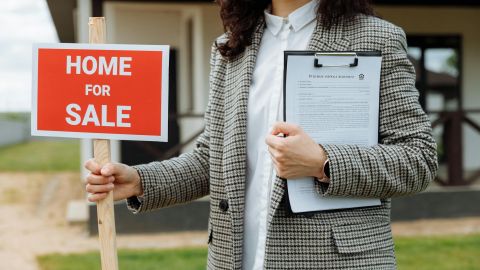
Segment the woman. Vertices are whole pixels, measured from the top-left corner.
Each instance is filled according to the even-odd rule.
[[[92,173],[86,178],[90,201],[102,200],[108,191],[114,190],[115,200],[127,199],[129,207],[136,213],[187,202],[210,194],[210,203],[208,269],[395,269],[396,265],[390,225],[390,198],[423,191],[435,175],[437,169],[436,145],[431,135],[430,122],[418,103],[414,70],[406,55],[406,39],[402,29],[372,16],[372,10],[367,0],[303,0],[241,1],[220,1],[221,15],[227,33],[217,39],[212,48],[209,103],[205,116],[205,130],[198,140],[194,151],[170,160],[132,167],[120,164],[108,164],[101,168],[92,159],[85,164]],[[281,102],[283,50],[341,51],[382,51],[379,144],[371,147],[348,145],[317,144],[297,126],[281,122]],[[349,196],[381,198],[381,206],[320,212],[312,214],[292,214],[289,207],[284,178],[314,176],[319,187],[318,192],[325,196]],[[281,133],[289,135],[285,138],[275,136]]]

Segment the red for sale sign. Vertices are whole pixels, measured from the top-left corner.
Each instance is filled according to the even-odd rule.
[[[32,135],[100,139],[167,141],[168,135],[168,74],[169,46],[143,45],[81,44],[40,44],[34,46],[33,53]]]

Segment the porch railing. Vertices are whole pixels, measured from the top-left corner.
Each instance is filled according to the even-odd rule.
[[[429,114],[435,114],[439,116],[436,119],[432,121],[432,128],[434,129],[442,124],[444,128],[442,136],[444,155],[446,159],[447,171],[447,177],[445,178],[437,177],[436,181],[440,184],[446,186],[459,186],[468,185],[480,177],[480,169],[476,170],[469,176],[465,178],[464,171],[464,165],[463,152],[464,148],[463,131],[463,125],[465,124],[473,129],[477,133],[480,135],[480,125],[468,116],[468,114],[476,113],[480,113],[480,109],[466,109],[468,110],[448,111],[429,111]],[[478,147],[480,153],[480,145],[472,147]]]

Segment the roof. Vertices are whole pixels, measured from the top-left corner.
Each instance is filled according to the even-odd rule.
[[[76,0],[46,0],[53,21],[59,38],[60,42],[67,43],[72,43],[76,42],[75,31],[74,18],[74,14],[76,6]]]
[[[62,42],[76,42],[74,16],[77,0],[46,0],[54,23],[60,40]],[[467,6],[480,8],[480,1],[474,0],[373,0],[374,4],[378,5],[405,6],[419,5],[426,6],[449,6],[456,7]],[[103,16],[103,6],[104,2],[129,2],[136,3],[143,2],[174,3],[212,3],[212,0],[143,0],[139,1],[129,0],[83,0],[92,2],[92,12],[93,16]]]

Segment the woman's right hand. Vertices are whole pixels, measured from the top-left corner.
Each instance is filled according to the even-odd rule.
[[[133,168],[127,165],[119,163],[108,163],[102,167],[92,159],[90,159],[85,164],[85,168],[91,172],[86,178],[86,190],[89,194],[88,199],[91,202],[97,202],[105,198],[106,198],[108,192],[113,191],[114,201],[126,199],[133,196],[139,196],[143,195],[143,190],[138,172]]]

